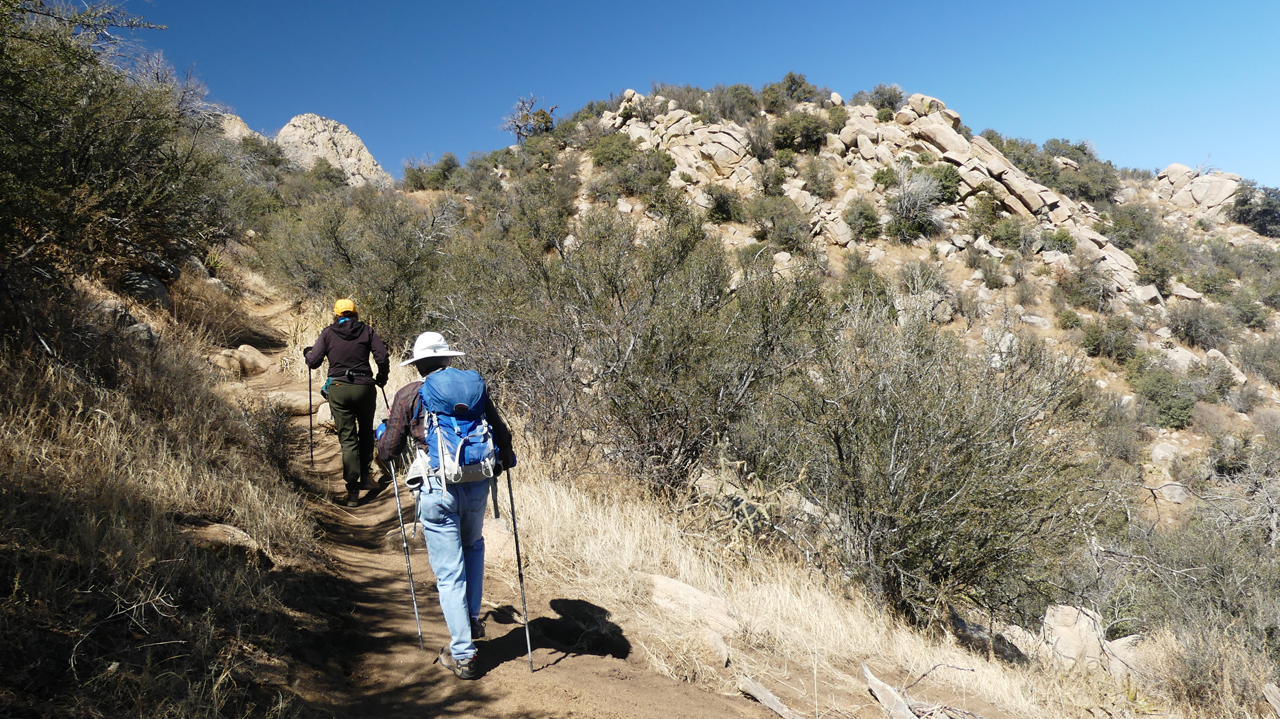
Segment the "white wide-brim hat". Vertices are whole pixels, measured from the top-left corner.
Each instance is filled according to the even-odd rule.
[[[448,357],[465,356],[465,353],[450,349],[447,342],[441,334],[436,332],[426,332],[419,335],[415,341],[411,358],[401,363],[400,366],[407,366],[423,359],[435,357]]]

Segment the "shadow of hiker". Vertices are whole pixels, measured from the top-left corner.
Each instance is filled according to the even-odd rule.
[[[529,622],[530,636],[533,649],[550,649],[563,654],[553,664],[570,655],[592,655],[625,659],[630,655],[631,645],[620,626],[610,621],[611,612],[584,600],[558,598],[550,601],[550,606],[560,617],[539,617]],[[528,653],[523,629],[516,619],[516,610],[510,606],[503,606],[489,613],[492,628],[494,623],[513,627],[502,636],[478,642],[478,668],[482,675],[499,665],[509,661],[523,659]]]

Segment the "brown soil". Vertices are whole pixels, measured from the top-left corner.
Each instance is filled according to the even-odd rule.
[[[592,605],[557,595],[554,587],[528,586],[528,603],[533,631],[533,672],[529,667],[524,629],[513,612],[499,609],[521,606],[518,585],[499,574],[487,576],[486,603],[496,608],[488,622],[488,637],[477,642],[481,678],[463,682],[433,661],[449,638],[438,604],[434,581],[420,537],[409,537],[424,649],[419,648],[402,545],[396,522],[396,499],[390,487],[356,508],[341,507],[331,501],[341,493],[340,459],[334,434],[315,430],[315,467],[308,480],[317,491],[311,509],[324,533],[323,543],[353,610],[342,631],[313,641],[310,654],[332,653],[327,661],[307,663],[326,667],[321,676],[294,680],[293,689],[310,708],[344,718],[393,717],[634,717],[639,719],[681,717],[773,717],[771,712],[745,697],[722,696],[658,675],[647,668],[644,658],[613,643],[589,641],[573,614]],[[290,381],[285,375],[272,371],[246,382],[249,391],[306,390],[305,382]],[[400,487],[404,518],[412,523],[408,494]],[[284,307],[260,308],[258,316],[274,314]],[[308,466],[305,444],[300,462]]]

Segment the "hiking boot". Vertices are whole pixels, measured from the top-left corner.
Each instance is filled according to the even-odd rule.
[[[359,507],[359,490],[350,490],[347,494],[345,505],[348,507]]]
[[[467,659],[455,659],[447,647],[442,649],[436,661],[454,673],[456,677],[465,680],[472,680],[478,677],[474,657]]]
[[[471,636],[473,640],[483,638],[486,636],[486,624],[484,618],[471,618],[470,620]]]

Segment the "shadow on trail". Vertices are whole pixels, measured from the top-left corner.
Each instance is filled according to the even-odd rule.
[[[529,625],[533,649],[550,649],[562,655],[546,666],[553,666],[569,656],[588,655],[625,659],[630,655],[631,645],[625,636],[621,627],[610,620],[611,614],[608,610],[584,600],[559,598],[551,600],[550,606],[559,616],[555,618],[541,617],[533,619]],[[516,660],[525,660],[528,650],[524,631],[517,621],[515,607],[503,606],[489,613],[492,623],[512,627],[503,636],[477,642],[479,671],[483,674],[504,663]]]

